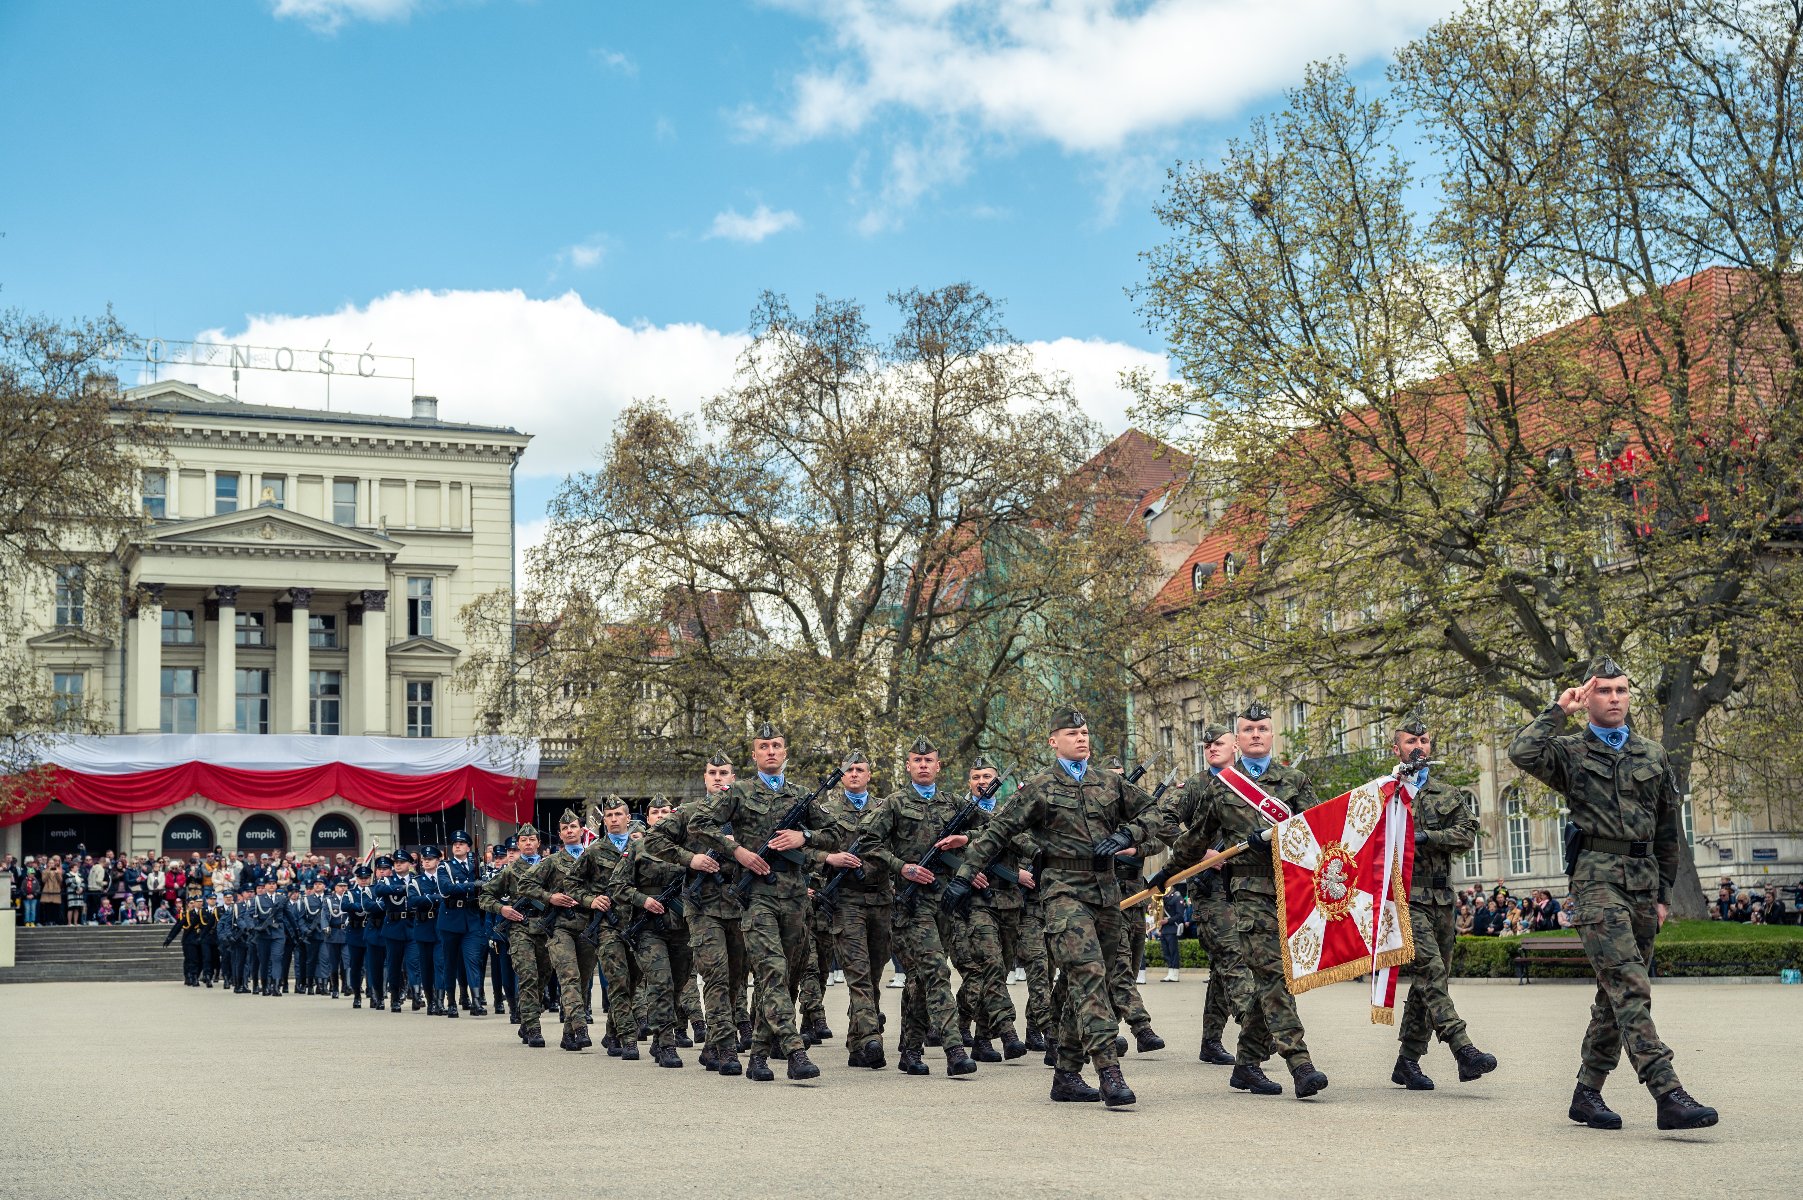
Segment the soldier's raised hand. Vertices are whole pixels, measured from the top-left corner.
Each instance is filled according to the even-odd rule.
[[[1587,708],[1588,702],[1595,691],[1597,680],[1593,678],[1576,687],[1569,688],[1562,692],[1558,699],[1558,704],[1567,715],[1574,714]]]

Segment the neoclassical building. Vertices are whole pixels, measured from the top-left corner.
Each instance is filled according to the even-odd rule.
[[[466,740],[483,728],[474,698],[449,686],[467,642],[459,611],[476,596],[513,587],[514,467],[531,437],[507,427],[442,420],[434,397],[415,397],[410,418],[248,404],[175,381],[128,389],[119,400],[146,408],[167,424],[159,458],[144,463],[139,482],[145,525],[114,548],[72,552],[25,615],[29,659],[44,675],[59,712],[79,714],[89,728],[121,733],[355,736]],[[58,806],[0,831],[0,849],[20,853],[88,847],[139,852],[210,845],[345,850],[429,841],[461,823],[476,831],[485,819],[462,803],[442,813],[401,818],[336,800],[275,812],[251,812],[196,796],[170,808],[113,818]],[[101,619],[86,601],[100,572],[125,600],[122,620]]]

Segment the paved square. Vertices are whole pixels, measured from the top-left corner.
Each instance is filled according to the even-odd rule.
[[[1412,1095],[1388,1083],[1395,1031],[1369,1025],[1363,984],[1323,988],[1299,1000],[1313,1053],[1333,1084],[1317,1099],[1253,1098],[1227,1089],[1228,1070],[1196,1063],[1204,982],[1194,970],[1181,982],[1142,989],[1169,1049],[1123,1063],[1141,1104],[1123,1112],[1047,1101],[1051,1073],[1034,1056],[953,1081],[931,1050],[932,1078],[847,1069],[839,1040],[813,1052],[825,1073],[814,1086],[721,1079],[688,1062],[684,1070],[520,1046],[506,1021],[374,1012],[319,998],[266,999],[164,984],[43,984],[0,987],[0,1192],[13,1197],[412,1194],[823,1196],[916,1190],[924,1197],[1260,1195],[1548,1194],[1777,1195],[1799,1189],[1795,1110],[1803,1047],[1803,988],[1674,983],[1657,986],[1654,1011],[1688,1089],[1724,1114],[1721,1126],[1684,1136],[1657,1132],[1650,1098],[1624,1071],[1605,1092],[1627,1123],[1622,1133],[1588,1132],[1565,1119],[1590,992],[1576,985],[1454,985],[1477,1044],[1499,1055],[1500,1070],[1480,1083],[1459,1085],[1450,1055],[1437,1046],[1423,1062],[1440,1090]],[[842,1033],[845,991],[829,988],[829,1016]],[[882,991],[893,1023],[900,993]]]

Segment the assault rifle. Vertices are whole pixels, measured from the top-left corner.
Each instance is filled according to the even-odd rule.
[[[1143,865],[1143,856],[1115,855],[1113,865],[1117,880],[1124,882],[1138,882]],[[1174,769],[1151,793],[1151,799],[1156,803],[1175,782],[1176,774]],[[1129,777],[1128,782],[1135,782],[1144,771],[1136,771],[1133,777]]]
[[[653,913],[649,909],[643,910],[625,927],[621,937],[631,946],[636,948],[641,938],[654,922],[661,920],[664,915],[674,910],[681,912],[681,898],[686,882],[684,875],[677,875],[655,898],[664,908],[664,913]]]
[[[809,809],[839,783],[843,776],[843,769],[835,767],[828,774],[814,793],[799,800],[785,812],[774,828],[773,833],[794,830],[804,830]],[[799,869],[805,866],[805,856],[798,850],[773,851],[767,843],[760,854],[768,859],[773,856],[789,865],[785,869]],[[748,899],[753,886],[759,877],[751,871],[745,870],[736,887],[736,897],[742,904]],[[773,865],[770,875],[774,876],[778,869]]]
[[[947,837],[961,833],[967,827],[981,807],[980,802],[992,798],[1013,774],[1015,767],[1011,766],[978,793],[972,793],[967,800],[941,827],[934,837],[932,846],[912,865],[938,874],[941,868],[954,871],[962,867],[962,863],[952,852],[939,850],[937,843]],[[914,916],[918,908],[921,885],[911,881],[905,885],[900,897],[909,916]]]
[[[829,915],[835,911],[838,893],[848,876],[857,878],[861,881],[866,877],[862,866],[854,868],[834,868],[820,888],[815,890],[814,901],[821,911]],[[866,840],[859,834],[843,852],[857,856]]]
[[[593,910],[588,924],[578,935],[580,941],[593,949],[600,945],[600,930],[604,923],[611,928],[618,928],[618,916],[611,906],[605,910]]]

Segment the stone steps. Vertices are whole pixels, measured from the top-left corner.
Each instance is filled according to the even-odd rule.
[[[111,927],[67,926],[16,929],[15,967],[0,970],[0,984],[38,982],[154,982],[180,979],[182,958],[179,938],[166,948],[161,945],[169,926],[148,925]]]

